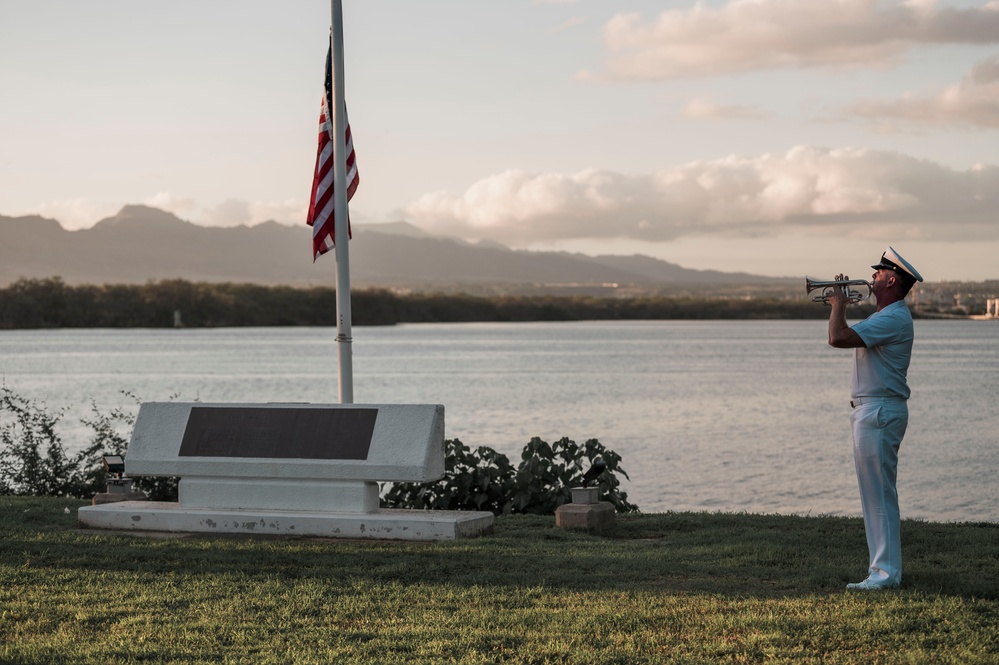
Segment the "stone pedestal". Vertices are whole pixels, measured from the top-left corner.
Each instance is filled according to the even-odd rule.
[[[103,493],[98,493],[93,497],[92,502],[94,506],[127,501],[143,501],[147,499],[143,493],[132,491],[133,480],[126,478],[113,478],[108,480],[107,491]]]
[[[606,528],[614,524],[615,510],[612,504],[608,502],[599,502],[594,504],[565,504],[556,509],[556,526],[592,530],[598,530]]]
[[[595,504],[599,503],[599,488],[577,487],[579,488],[571,488],[571,504]]]
[[[608,502],[602,502],[598,500],[599,493],[598,488],[577,487],[571,489],[572,503],[562,505],[556,511],[556,526],[560,527],[575,528],[590,530],[599,530],[613,525],[616,513],[613,505]]]

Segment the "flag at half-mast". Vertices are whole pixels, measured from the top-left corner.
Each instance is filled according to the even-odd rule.
[[[316,163],[307,221],[312,228],[312,244],[314,261],[321,255],[334,248],[335,244],[334,211],[334,152],[332,106],[332,54],[330,49],[326,62],[325,87],[319,124],[318,145]],[[351,199],[357,187],[359,180],[349,121],[346,125],[345,137],[347,200]],[[348,214],[348,238],[351,236]]]

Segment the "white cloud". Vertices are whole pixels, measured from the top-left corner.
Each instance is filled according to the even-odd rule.
[[[757,119],[767,117],[765,113],[751,107],[742,105],[723,105],[704,98],[695,98],[686,105],[683,114],[686,118],[697,120],[724,120]]]
[[[202,211],[200,223],[209,226],[228,227],[242,225],[253,225],[267,221],[274,221],[288,225],[305,224],[308,210],[308,203],[292,200],[276,203],[256,201],[252,202],[236,199],[228,199],[213,207]]]
[[[61,226],[68,230],[77,230],[89,228],[100,220],[115,214],[121,209],[120,205],[93,202],[86,199],[75,199],[64,201],[47,202],[15,214],[11,216],[30,215],[38,215],[59,221]]]
[[[250,204],[250,213],[251,223],[255,224],[267,221],[274,221],[287,225],[305,225],[308,212],[308,202],[290,199],[285,201],[274,203],[257,201]]]
[[[896,100],[864,100],[853,103],[844,109],[844,116],[859,118],[872,123],[881,131],[899,131],[911,126],[930,126],[968,128],[999,128],[999,55],[976,64],[960,83],[948,87],[942,90],[920,94],[910,94]]]
[[[143,202],[145,205],[169,212],[181,217],[188,213],[197,210],[197,204],[193,199],[178,196],[170,192],[163,191],[146,198]]]
[[[734,0],[716,9],[699,2],[687,10],[665,10],[653,21],[637,13],[616,14],[603,28],[603,40],[611,56],[605,72],[599,74],[581,73],[581,77],[605,79],[655,79],[720,75],[766,69],[827,66],[884,66],[918,44],[960,43],[965,44],[991,44],[999,42],[999,1],[972,8],[942,7],[935,2],[888,2],[881,0]]]
[[[274,221],[287,225],[304,225],[308,207],[307,202],[294,199],[278,202],[247,201],[236,199],[229,199],[210,207],[201,206],[196,200],[167,192],[160,192],[144,199],[142,204],[172,213],[181,219],[205,226],[229,227],[243,225],[253,225],[268,221]],[[109,204],[93,202],[87,199],[75,199],[65,201],[47,202],[29,209],[8,213],[13,216],[38,215],[59,221],[61,226],[69,231],[90,228],[103,219],[116,215],[122,209],[122,204]],[[363,221],[364,215],[357,214],[358,221]]]
[[[583,24],[587,21],[586,17],[580,16],[573,16],[552,28],[547,32],[551,33],[555,33],[570,29]]]
[[[249,203],[242,200],[228,199],[206,210],[202,213],[202,223],[207,226],[229,227],[249,224],[251,220]]]
[[[732,156],[712,161],[697,161],[650,175],[628,175],[596,169],[572,174],[534,174],[521,171],[507,171],[475,182],[462,196],[440,191],[426,194],[405,209],[409,219],[426,230],[471,239],[489,239],[521,247],[540,242],[589,238],[626,238],[654,242],[705,234],[733,236],[770,235],[793,229],[822,233],[923,238],[999,238],[999,166],[979,166],[963,172],[896,153],[853,148],[832,149],[798,146],[783,154],[768,154],[753,158]]]

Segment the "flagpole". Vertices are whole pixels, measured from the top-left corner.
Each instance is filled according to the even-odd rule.
[[[333,94],[333,107],[331,111],[333,118],[334,166],[334,206],[335,256],[337,272],[336,286],[338,376],[339,403],[344,404],[353,404],[352,356],[349,255],[348,250],[348,222],[345,135],[346,131],[345,94],[343,56],[342,0],[331,0],[332,26],[331,39]]]

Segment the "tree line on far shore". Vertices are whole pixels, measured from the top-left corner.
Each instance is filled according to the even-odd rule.
[[[155,281],[140,285],[68,285],[59,278],[22,279],[0,289],[0,329],[165,327],[336,326],[335,289],[328,287],[304,288],[225,283],[199,283],[176,279]],[[628,297],[566,296],[476,296],[461,294],[422,293],[400,294],[384,289],[353,290],[350,299],[353,325],[391,325],[401,323],[505,322],[597,320],[740,319],[815,319],[828,317],[827,308],[807,300],[793,301],[771,298],[738,299],[654,296]]]

